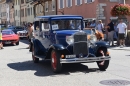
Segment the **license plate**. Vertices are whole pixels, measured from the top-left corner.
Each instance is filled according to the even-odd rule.
[[[66,58],[75,58],[77,56],[75,55],[66,55]]]
[[[11,44],[11,42],[5,42],[5,44]]]

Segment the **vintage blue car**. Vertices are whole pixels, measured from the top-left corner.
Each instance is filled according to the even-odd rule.
[[[40,58],[41,59],[46,60],[50,60],[51,62],[52,68],[55,73],[56,73],[60,72],[62,68],[62,64],[67,63],[84,63],[97,62],[99,69],[104,70],[108,68],[110,58],[109,53],[107,47],[108,46],[106,42],[101,41],[97,42],[95,36],[90,36],[90,39],[88,39],[88,35],[87,32],[84,31],[83,17],[78,15],[50,15],[48,16],[39,16],[35,18],[34,25],[34,39],[33,37],[31,41],[32,43],[31,49],[32,47],[32,58],[34,62],[34,63],[38,63]]]

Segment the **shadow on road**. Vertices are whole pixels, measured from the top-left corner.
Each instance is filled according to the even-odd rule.
[[[29,44],[29,43],[28,39],[24,38],[26,39],[20,39],[20,42],[27,44]]]
[[[54,73],[53,72],[51,68],[51,64],[50,61],[40,61],[40,63],[36,64],[35,64],[31,61],[25,61],[27,62],[23,62],[13,63],[7,64],[7,66],[15,70],[20,71],[25,71],[32,70],[36,71],[34,74],[34,75],[39,76],[48,76],[63,75],[70,75],[70,73],[82,72],[85,73],[93,72],[100,71],[96,68],[89,68],[85,65],[81,64],[63,64],[62,72],[58,74]]]
[[[130,51],[130,49],[125,49],[121,48],[119,49],[110,49],[113,50],[119,50]]]

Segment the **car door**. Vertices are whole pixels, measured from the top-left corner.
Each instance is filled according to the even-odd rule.
[[[48,25],[50,25],[47,21],[45,22],[46,21],[41,21],[40,24],[40,30],[39,39],[43,46],[47,49],[52,43],[51,44],[51,39],[50,36],[51,38],[50,34],[51,34],[50,30],[50,26]]]
[[[40,29],[39,26],[39,21],[35,21],[33,33],[36,40],[37,38],[39,40]]]

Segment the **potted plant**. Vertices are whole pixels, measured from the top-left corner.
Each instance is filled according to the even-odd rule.
[[[113,8],[112,6],[111,12],[110,12],[113,17],[121,17],[130,16],[130,5],[126,4],[119,4],[115,5]]]

